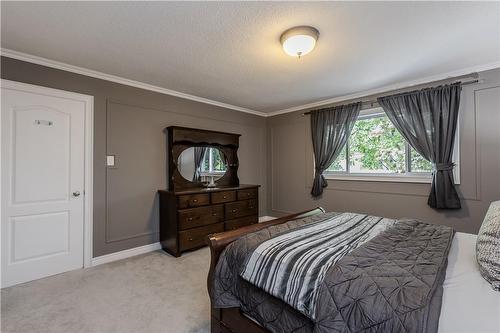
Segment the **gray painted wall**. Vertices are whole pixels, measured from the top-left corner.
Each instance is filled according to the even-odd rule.
[[[321,200],[312,200],[309,194],[313,175],[313,160],[308,117],[302,117],[302,111],[264,118],[80,75],[1,57],[1,78],[87,94],[94,96],[94,257],[158,241],[158,215],[156,189],[166,188],[166,138],[162,131],[165,126],[175,125],[231,132],[241,134],[239,155],[241,164],[239,172],[240,180],[244,183],[261,184],[260,197],[260,215],[281,215],[320,205],[330,210],[360,212],[389,217],[415,217],[430,222],[449,225],[460,231],[477,233],[489,203],[500,198],[500,69],[481,73],[482,84],[464,87],[460,113],[460,128],[461,182],[459,186],[463,207],[460,211],[435,211],[426,205],[430,184],[422,184],[349,181],[330,181]],[[105,168],[105,154],[116,154],[116,168]]]
[[[457,211],[437,211],[427,206],[427,198],[431,184],[372,182],[330,180],[321,200],[314,201],[309,195],[313,178],[313,159],[308,116],[302,116],[303,111],[280,115],[269,118],[268,129],[269,148],[268,152],[269,188],[268,204],[271,215],[277,216],[319,205],[333,211],[350,211],[390,217],[415,217],[432,223],[449,225],[462,232],[477,233],[489,203],[495,200],[500,200],[500,69],[481,73],[482,83],[464,87],[461,98],[460,123],[460,158],[461,183],[458,187],[462,200],[462,209]]]
[[[260,214],[264,216],[267,211],[266,119],[261,117],[157,93],[7,58],[1,57],[1,78],[86,94],[94,96],[94,247],[94,257],[151,243],[158,241],[158,202],[156,191],[167,187],[166,152],[166,136],[162,131],[166,126],[175,125],[215,130],[241,134],[239,154],[240,163],[239,176],[242,183],[261,184],[260,195]],[[105,168],[105,154],[116,154],[116,168]]]

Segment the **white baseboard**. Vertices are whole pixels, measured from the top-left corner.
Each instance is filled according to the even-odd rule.
[[[269,220],[276,219],[276,217],[270,216],[260,216],[259,219],[258,223],[259,221],[259,223],[269,221]]]
[[[161,249],[161,244],[158,242],[138,247],[117,252],[97,257],[92,259],[92,266],[95,266],[127,258],[146,253],[155,251]]]
[[[157,243],[150,244],[138,247],[117,252],[97,257],[93,258],[92,257],[91,266],[96,266],[131,257],[142,254],[155,251],[161,249],[161,245],[158,241]],[[272,216],[259,216],[259,223],[271,220],[277,218]]]

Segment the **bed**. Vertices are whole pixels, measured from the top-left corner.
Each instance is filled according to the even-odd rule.
[[[217,269],[226,258],[225,248],[230,248],[243,238],[274,228],[279,228],[290,225],[307,215],[311,211],[306,211],[281,218],[231,231],[218,234],[210,235],[207,240],[211,251],[212,260],[208,280],[208,287],[212,302],[211,317],[211,333],[232,332],[236,333],[257,332],[267,333],[274,332],[314,332],[319,331],[310,318],[281,300],[268,294],[260,288],[245,281],[239,282],[245,288],[245,301],[237,303],[229,301],[221,302],[221,294],[214,291],[214,285],[220,282],[220,273]],[[481,276],[476,266],[475,255],[475,235],[460,233],[455,233],[451,240],[447,254],[448,266],[444,265],[445,271],[442,275],[442,296],[429,312],[440,333],[455,332],[500,332],[500,297]],[[372,331],[379,331],[384,330],[379,328]]]

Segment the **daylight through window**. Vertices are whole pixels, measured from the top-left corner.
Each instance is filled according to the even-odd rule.
[[[225,165],[221,157],[221,154],[219,150],[215,148],[207,148],[202,165],[202,170],[201,170],[203,174],[224,173],[225,171]]]
[[[346,145],[339,156],[326,171],[327,174],[368,174],[372,175],[381,174],[395,174],[399,175],[414,174],[430,174],[432,170],[432,164],[415,151],[405,140],[397,130],[385,114],[383,113],[367,116],[361,116],[356,122]]]

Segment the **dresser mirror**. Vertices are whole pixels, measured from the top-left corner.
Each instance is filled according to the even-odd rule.
[[[177,257],[184,251],[196,249],[205,245],[207,235],[235,229],[257,223],[259,212],[258,185],[240,184],[237,173],[239,164],[237,152],[239,145],[239,134],[228,133],[208,130],[171,126],[166,129],[168,144],[167,154],[168,162],[169,190],[159,190],[160,240],[163,250]]]
[[[192,189],[216,188],[239,185],[239,180],[237,175],[238,167],[238,159],[237,152],[239,145],[239,134],[235,134],[208,130],[172,126],[166,128],[168,149],[167,155],[168,161],[169,189],[173,191],[178,191]]]
[[[223,151],[216,147],[206,146],[194,146],[186,149],[181,152],[177,161],[177,166],[180,174],[185,180],[198,183],[209,184],[215,183],[227,172],[227,159]]]

